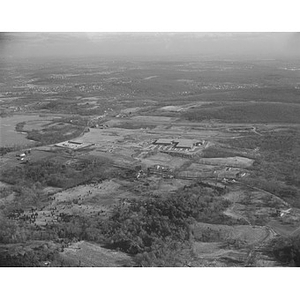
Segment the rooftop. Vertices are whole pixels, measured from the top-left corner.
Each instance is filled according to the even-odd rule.
[[[155,144],[170,144],[170,146],[173,142],[173,139],[159,139],[155,141]]]
[[[197,141],[192,139],[179,139],[174,141],[177,143],[176,146],[178,148],[192,148],[195,143],[199,141]]]
[[[82,143],[74,141],[66,141],[64,142],[63,142],[55,144],[56,146],[61,147],[67,148],[75,150],[84,148],[90,146],[94,145],[90,143]]]
[[[155,141],[154,144],[170,145],[175,144],[176,144],[175,147],[178,148],[191,148],[197,143],[201,143],[201,141],[193,139],[166,139],[162,138]]]

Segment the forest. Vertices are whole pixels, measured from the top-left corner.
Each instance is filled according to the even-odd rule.
[[[200,184],[196,184],[191,187],[181,189],[177,194],[163,198],[152,197],[142,200],[124,200],[115,205],[107,217],[76,215],[62,215],[60,221],[46,227],[46,229],[41,231],[21,221],[16,222],[7,218],[8,211],[4,210],[1,220],[1,226],[0,239],[2,243],[9,244],[23,243],[37,240],[52,241],[58,244],[62,245],[68,241],[85,240],[99,243],[108,248],[122,251],[134,256],[137,265],[169,265],[180,264],[180,254],[177,258],[174,253],[190,249],[190,243],[193,237],[190,225],[194,222],[200,221],[227,224],[232,221],[221,212],[230,204],[222,198],[220,192],[206,187]],[[31,258],[31,264],[36,265],[36,258]],[[19,264],[25,263],[21,258]],[[0,253],[0,255],[5,255],[6,251]]]

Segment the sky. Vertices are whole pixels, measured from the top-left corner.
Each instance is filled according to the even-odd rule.
[[[158,56],[163,57],[198,57],[239,58],[243,57],[248,58],[268,59],[269,58],[289,58],[300,57],[300,33],[203,33],[161,33],[94,33],[45,33],[41,32],[35,33],[14,33],[0,33],[0,57],[7,58],[63,57],[120,56],[149,58]]]

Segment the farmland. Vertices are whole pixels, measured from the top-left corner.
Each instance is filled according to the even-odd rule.
[[[291,247],[296,247],[300,225],[300,166],[300,101],[298,73],[283,68],[292,62],[276,61],[214,61],[208,60],[190,61],[115,61],[91,59],[74,61],[54,59],[37,67],[29,59],[16,69],[13,61],[3,66],[4,84],[0,86],[1,135],[0,178],[0,264],[5,265],[30,266],[274,266],[298,264],[279,254],[287,239]],[[299,68],[299,60],[291,63]]]

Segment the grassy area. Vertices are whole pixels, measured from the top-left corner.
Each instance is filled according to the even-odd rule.
[[[224,158],[226,157],[241,156],[239,151],[235,151],[231,149],[220,148],[216,147],[209,147],[204,149],[203,150],[201,156],[201,157],[206,158],[211,158],[220,157]]]

